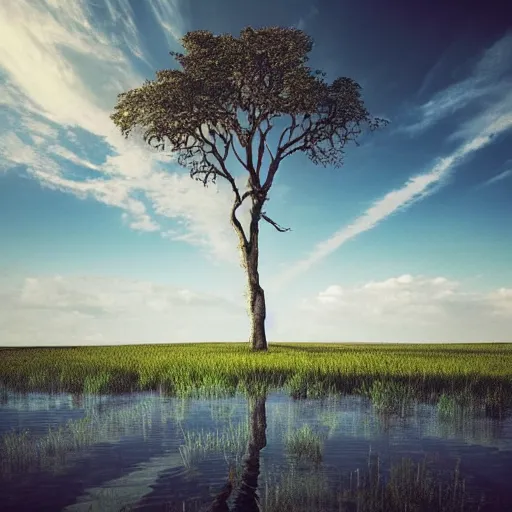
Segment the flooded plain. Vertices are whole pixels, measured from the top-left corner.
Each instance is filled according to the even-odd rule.
[[[193,512],[198,511],[288,511],[459,510],[512,510],[512,419],[506,415],[494,415],[469,407],[431,405],[412,401],[399,411],[382,413],[367,398],[353,395],[294,401],[286,393],[274,392],[267,396],[214,399],[173,398],[157,392],[126,394],[112,396],[28,393],[24,394],[3,390],[0,397],[0,510],[5,511],[125,511],[132,510]]]

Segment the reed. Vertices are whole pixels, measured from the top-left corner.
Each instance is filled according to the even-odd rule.
[[[395,399],[386,397],[402,394],[408,389],[417,399],[438,399],[442,394],[465,390],[474,396],[479,396],[488,406],[489,414],[498,414],[509,403],[512,390],[512,344],[451,344],[447,345],[365,344],[271,343],[267,353],[252,353],[245,343],[205,343],[200,344],[142,345],[90,347],[5,349],[0,360],[0,383],[10,389],[46,391],[109,393],[162,389],[170,395],[223,397],[237,394],[263,394],[273,389],[286,388],[294,398],[312,398],[337,393],[352,393],[357,390],[365,390],[383,407],[394,406]],[[383,390],[374,382],[385,382],[387,387]]]
[[[458,465],[450,473],[442,473],[432,470],[426,459],[418,463],[406,458],[392,464],[388,471],[383,470],[381,462],[378,458],[371,458],[367,467],[342,475],[338,484],[328,481],[325,474],[317,471],[299,472],[292,468],[278,477],[274,474],[269,475],[263,486],[262,499],[262,511],[267,512],[275,512],[285,510],[300,512],[331,510],[367,512],[429,511],[436,512],[477,511],[482,504],[467,495],[465,481],[460,477]]]
[[[203,430],[197,431],[182,431],[183,439],[183,444],[178,448],[183,461],[184,466],[189,470],[195,468],[196,464],[202,460],[206,459],[211,453],[222,453],[226,459],[231,458],[237,460],[241,459],[246,449],[249,436],[249,430],[246,423],[233,424],[231,422],[225,429],[208,432]]]
[[[374,407],[379,411],[389,413],[397,413],[404,415],[407,408],[412,402],[414,395],[412,388],[401,382],[397,382],[390,380],[385,381],[379,380],[375,380],[369,385],[364,383],[362,387],[355,390],[360,394],[370,399]]]
[[[125,435],[136,435],[150,427],[153,404],[149,398],[132,405],[110,409],[102,413],[92,412],[83,418],[76,420],[70,420],[64,424],[49,426],[46,433],[36,436],[28,430],[17,431],[12,430],[0,436],[0,476],[8,478],[16,473],[30,471],[48,467],[57,468],[67,455],[100,442],[117,442]]]
[[[299,461],[306,461],[311,462],[317,467],[322,461],[322,440],[319,434],[313,431],[309,425],[306,425],[296,430],[285,438],[285,447],[288,454],[293,458]]]

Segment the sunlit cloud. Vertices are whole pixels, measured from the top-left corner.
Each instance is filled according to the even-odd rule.
[[[361,285],[345,287],[339,284],[332,284],[312,297],[301,299],[293,317],[294,321],[285,328],[290,341],[297,340],[320,339],[326,341],[439,342],[484,341],[510,341],[510,331],[509,326],[512,321],[512,289],[503,288],[487,293],[467,291],[462,283],[440,276],[433,277],[406,274],[381,281],[371,281]]]
[[[26,172],[43,185],[82,198],[91,197],[100,202],[120,209],[123,220],[133,229],[141,231],[160,231],[163,235],[200,246],[217,260],[238,262],[236,238],[229,223],[229,206],[232,201],[230,187],[222,183],[205,189],[202,184],[190,179],[172,155],[152,151],[135,137],[125,140],[109,118],[118,93],[141,85],[146,77],[139,75],[132,64],[132,58],[144,59],[144,42],[136,26],[133,11],[128,1],[112,0],[96,4],[84,1],[70,2],[57,0],[36,2],[21,0],[17,2],[0,2],[0,19],[10,21],[2,24],[0,38],[0,67],[3,79],[1,101],[8,113],[6,120],[7,126],[0,138],[0,169],[5,172],[16,166],[26,166]],[[148,12],[153,16],[156,30],[161,30],[172,50],[179,46],[178,39],[185,33],[177,2],[155,0],[147,4]],[[86,178],[79,178],[70,171],[69,164],[94,172]],[[93,137],[94,143],[81,144],[83,132]],[[165,225],[170,220],[183,220],[177,229]],[[98,151],[106,155],[98,161]]]
[[[2,334],[2,345],[71,345],[83,343],[130,343],[222,340],[222,336],[233,336],[228,341],[243,340],[247,319],[243,306],[218,296],[200,293],[187,289],[155,284],[151,282],[93,276],[36,276],[16,280],[3,278],[2,309],[0,313],[0,327]],[[233,326],[228,334],[225,329],[226,324]]]

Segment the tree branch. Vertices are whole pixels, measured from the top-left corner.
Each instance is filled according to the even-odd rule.
[[[261,216],[262,218],[273,226],[274,226],[277,231],[282,232],[291,231],[291,228],[284,228],[280,226],[274,221],[267,216],[263,211],[261,214]]]
[[[242,226],[239,220],[236,215],[236,211],[240,206],[242,204],[238,197],[235,201],[231,210],[231,221],[239,237],[241,245],[241,250],[242,248],[246,252],[249,245],[249,242]]]
[[[290,138],[291,136],[291,129],[292,127],[295,123],[295,117],[293,114],[289,114],[292,120],[292,126],[289,126],[282,132],[278,142],[278,148],[280,147],[286,133],[286,132],[290,130]]]
[[[234,154],[240,164],[248,171],[249,171],[249,169],[247,163],[242,160],[236,150],[232,135],[231,136],[232,146]]]
[[[276,158],[272,160],[270,164],[268,174],[263,186],[262,187],[262,192],[266,194],[270,189],[271,186],[273,182],[274,177],[278,169],[280,160],[278,157],[279,155],[276,154]]]
[[[271,159],[271,161],[274,161],[274,157],[271,150],[268,145],[266,141],[265,140],[265,145],[270,155]]]
[[[258,151],[258,155],[257,166],[256,171],[259,177],[265,146],[266,145],[268,149],[268,145],[266,142],[266,137],[272,127],[271,123],[267,120],[268,127],[263,132],[259,124],[258,127],[260,138]]]

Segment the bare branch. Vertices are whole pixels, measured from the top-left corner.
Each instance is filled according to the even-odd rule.
[[[310,120],[310,116],[306,115],[303,120],[301,124],[302,124],[307,120],[309,121],[309,125],[307,129],[304,129],[302,133],[293,139],[291,137],[292,131],[290,132],[290,136],[287,143],[283,147],[279,144],[278,148],[277,153],[279,159],[285,158],[281,155],[285,152],[284,151],[292,146],[296,143],[305,138],[312,130],[312,124]],[[293,131],[296,129],[294,127]],[[294,123],[295,125],[295,118]]]
[[[289,151],[280,156],[281,160],[289,156],[295,152],[298,151],[304,151],[302,150],[306,149],[307,145],[305,142],[304,144],[297,146]]]
[[[268,145],[266,141],[266,138],[269,132],[273,128],[270,122],[267,118],[268,127],[263,132],[260,125],[258,125],[258,129],[260,138],[258,151],[258,155],[257,166],[256,171],[259,176],[260,172],[262,162],[265,146],[268,148]]]
[[[251,196],[254,196],[256,192],[254,189],[251,189],[247,191],[243,193],[243,194],[241,197],[241,202],[242,204],[244,200]]]
[[[273,226],[274,226],[276,230],[280,232],[284,232],[291,231],[291,228],[284,228],[280,226],[274,221],[267,216],[263,211],[261,214],[261,216],[262,218]]]
[[[231,222],[237,233],[239,237],[242,246],[241,249],[247,251],[249,245],[249,241],[239,220],[236,215],[236,212],[242,203],[237,199],[236,199],[231,210],[230,217]]]
[[[247,163],[243,161],[236,150],[234,143],[235,142],[232,142],[232,146],[235,156],[240,164],[248,171],[249,171],[249,169]],[[233,140],[232,138],[231,136],[231,140]]]
[[[259,187],[260,185],[259,181],[259,177],[254,167],[253,160],[252,147],[252,143],[255,131],[254,127],[249,134],[246,147],[246,158],[247,156],[246,164],[246,168],[250,175],[253,188],[254,187]]]
[[[271,159],[271,161],[274,161],[274,157],[271,150],[270,149],[266,141],[265,140],[265,144],[268,151],[270,155]]]
[[[199,128],[199,136],[204,143],[210,145],[211,149],[209,153],[213,155],[221,167],[222,171],[220,171],[212,164],[207,160],[206,160],[208,164],[217,171],[217,174],[222,176],[230,183],[235,196],[235,202],[231,214],[231,219],[236,229],[244,236],[247,242],[247,239],[240,223],[236,217],[236,211],[243,201],[240,196],[240,192],[233,177],[226,167],[225,160],[220,155],[216,146],[209,141]],[[205,185],[208,177],[208,171],[207,170],[204,180]],[[205,171],[199,171],[199,173],[204,172]]]
[[[292,124],[290,128],[290,132],[289,135],[288,140],[289,142],[297,126],[296,120],[296,116],[294,115],[292,115]]]
[[[280,161],[276,155],[276,158],[270,163],[268,172],[267,177],[262,187],[262,191],[266,194],[270,189],[273,182],[274,177],[278,169]]]
[[[280,147],[286,133],[287,132],[290,130],[290,136],[291,134],[291,126],[288,126],[287,128],[283,130],[279,139],[277,146]],[[289,114],[292,120],[292,126],[295,122],[295,117],[293,114]]]

